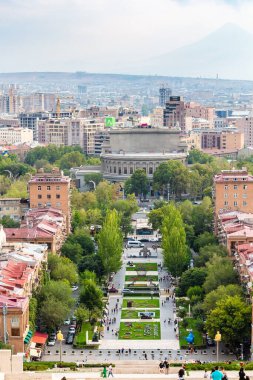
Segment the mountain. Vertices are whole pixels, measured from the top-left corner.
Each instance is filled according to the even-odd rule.
[[[142,72],[151,74],[174,76],[209,77],[215,78],[218,74],[219,78],[230,79],[240,79],[253,80],[253,35],[245,30],[234,24],[229,23],[222,26],[222,27],[193,44],[182,47],[161,56],[152,59],[142,65]]]

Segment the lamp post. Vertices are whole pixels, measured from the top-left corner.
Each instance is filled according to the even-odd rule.
[[[57,334],[57,339],[60,343],[60,362],[62,362],[62,347],[63,335],[60,329]]]
[[[244,360],[243,351],[243,343],[240,344],[241,352],[241,360],[243,361]]]
[[[217,346],[217,364],[219,361],[219,344],[221,340],[221,335],[219,331],[218,330],[215,336],[215,337],[214,341],[215,339]]]

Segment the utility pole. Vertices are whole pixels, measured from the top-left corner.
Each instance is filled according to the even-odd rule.
[[[167,187],[167,200],[169,203],[170,197],[170,185],[168,182]]]
[[[4,343],[7,344],[8,337],[7,336],[7,329],[6,316],[8,311],[7,304],[3,305],[3,321],[4,337]]]

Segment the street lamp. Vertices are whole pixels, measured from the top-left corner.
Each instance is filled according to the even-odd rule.
[[[63,335],[60,329],[57,334],[57,339],[60,343],[60,362],[62,362],[62,347]]]
[[[215,337],[214,341],[215,339],[217,346],[217,364],[219,361],[219,342],[221,342],[221,335],[219,331],[218,330],[215,336]]]
[[[241,360],[243,361],[244,360],[243,351],[243,343],[240,344],[241,352]]]

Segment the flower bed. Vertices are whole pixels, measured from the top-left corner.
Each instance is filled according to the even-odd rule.
[[[119,335],[119,339],[134,340],[156,340],[160,339],[161,334],[160,331],[160,323],[158,322],[121,322],[120,325]]]

